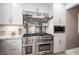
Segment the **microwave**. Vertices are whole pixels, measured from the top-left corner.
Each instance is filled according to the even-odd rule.
[[[54,33],[64,33],[65,31],[65,26],[58,25],[54,25]]]

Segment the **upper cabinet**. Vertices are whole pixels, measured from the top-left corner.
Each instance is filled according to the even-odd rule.
[[[10,5],[6,3],[0,3],[0,24],[9,24],[10,16]]]
[[[0,3],[0,24],[17,24],[22,25],[23,21],[22,20],[22,9],[19,4],[14,5],[9,3]]]
[[[66,23],[65,13],[66,15],[65,10],[65,9],[63,5],[64,4],[53,4],[53,21],[54,25],[65,25]]]
[[[55,17],[53,23],[54,23],[54,25],[66,25],[66,20],[65,20],[65,16],[64,15],[58,15],[53,17]],[[58,16],[58,17],[57,16]]]
[[[16,24],[21,25],[23,24],[23,22],[22,19],[23,21],[22,14],[22,9],[20,5],[21,4],[17,4],[13,5],[11,3],[11,14],[12,24]]]

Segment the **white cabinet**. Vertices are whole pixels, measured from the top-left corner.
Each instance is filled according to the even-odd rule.
[[[0,3],[0,24],[9,24],[10,14],[10,5],[7,3]]]
[[[23,23],[22,18],[23,20],[22,15],[22,9],[19,4],[14,5],[9,3],[0,3],[0,24],[18,24],[22,25]]]
[[[65,41],[66,43],[65,39],[65,35],[58,34],[54,36],[54,53],[62,52],[65,51]]]
[[[56,17],[55,15],[53,21],[54,25],[66,25],[66,23],[65,16],[58,16],[57,18],[57,14]]]
[[[23,23],[23,22],[22,19],[23,21],[22,14],[22,9],[20,5],[19,4],[13,5],[11,3],[11,16],[12,24],[17,24],[22,25]]]
[[[66,12],[63,4],[53,4],[53,23],[56,25],[65,25],[66,24],[66,20],[65,13],[66,15],[65,11]]]
[[[21,55],[22,53],[22,43],[21,39],[5,39],[7,40],[3,40],[1,41],[2,45],[2,55]]]

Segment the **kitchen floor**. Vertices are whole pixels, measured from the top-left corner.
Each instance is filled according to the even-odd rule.
[[[60,52],[62,53],[57,53],[53,55],[68,55],[64,52]]]
[[[62,53],[56,54],[59,55],[68,55],[64,52]]]
[[[68,55],[64,52],[61,52],[61,53],[49,54],[46,55]]]

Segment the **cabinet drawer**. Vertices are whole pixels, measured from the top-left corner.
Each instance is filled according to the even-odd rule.
[[[11,47],[13,48],[10,47],[5,49],[5,54],[14,55],[12,54],[18,55],[16,54],[21,54],[21,50],[22,52],[21,47]]]
[[[15,44],[13,44],[11,43],[12,44],[7,43],[5,45],[4,43],[2,47],[3,49],[8,48],[19,48],[23,45],[20,44],[16,44],[18,43]]]
[[[61,38],[65,39],[65,35],[64,35],[58,34],[60,35],[54,35],[54,39],[58,39]]]
[[[20,46],[22,44],[21,40],[14,40],[10,39],[12,40],[4,40],[2,43],[3,46]]]
[[[16,47],[10,48],[11,47],[7,48],[6,47],[5,51],[20,51],[22,49],[20,47]]]
[[[22,52],[14,51],[9,52],[11,51],[7,52],[4,54],[9,55],[22,55]]]
[[[2,53],[3,55],[8,54],[6,55],[11,55],[16,54],[14,55],[20,54],[21,54],[22,49],[21,51],[22,47],[21,39],[8,39],[6,40],[2,40]]]
[[[5,51],[5,54],[8,55],[17,55],[22,53],[21,50],[13,49],[8,50],[10,51]]]

